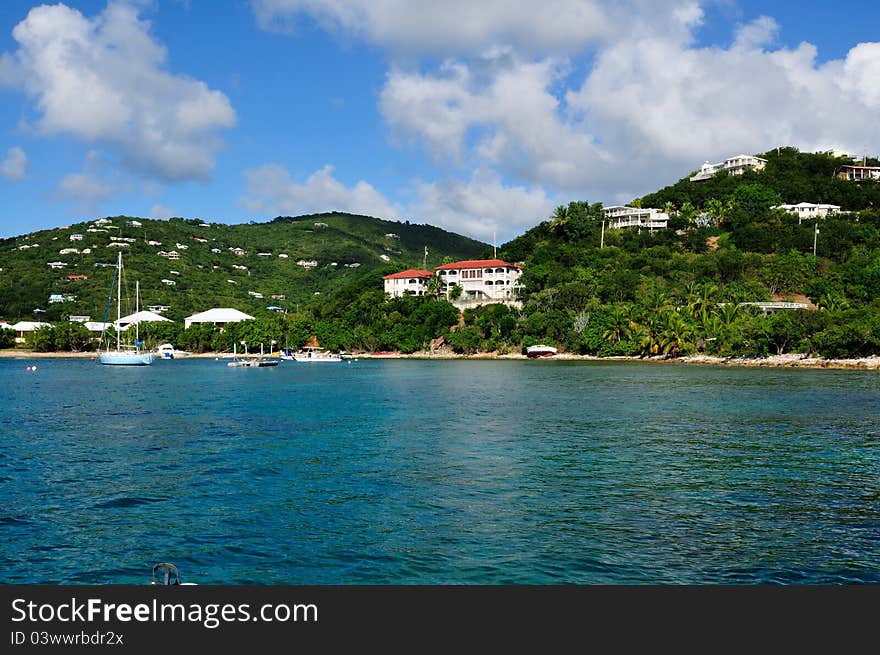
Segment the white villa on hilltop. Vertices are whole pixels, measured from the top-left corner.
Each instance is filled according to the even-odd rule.
[[[705,162],[701,167],[698,173],[689,178],[693,182],[709,179],[722,170],[726,171],[731,175],[740,175],[749,170],[759,171],[764,169],[767,160],[754,156],[741,154],[726,159],[720,163],[713,163]]]
[[[774,209],[781,209],[791,214],[798,216],[799,219],[825,218],[829,214],[840,213],[840,206],[829,204],[817,204],[803,202],[796,204],[783,204],[772,207]]]
[[[610,206],[602,209],[609,222],[608,228],[620,228],[631,227],[654,229],[666,228],[669,218],[668,214],[653,208],[638,208],[626,206]]]
[[[876,180],[880,181],[880,166],[850,165],[844,165],[838,174],[838,178],[850,181]]]

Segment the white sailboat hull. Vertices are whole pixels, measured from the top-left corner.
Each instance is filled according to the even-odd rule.
[[[98,358],[100,364],[111,365],[142,366],[151,365],[155,359],[153,353],[142,353],[114,351],[101,353]]]

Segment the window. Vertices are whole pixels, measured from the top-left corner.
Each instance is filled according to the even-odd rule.
[[[496,268],[495,271],[497,273],[504,273],[505,271],[505,269],[503,268]]]

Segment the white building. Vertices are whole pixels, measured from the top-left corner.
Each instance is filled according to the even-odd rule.
[[[731,175],[740,175],[749,170],[759,171],[764,169],[767,160],[754,156],[741,154],[726,159],[720,163],[713,163],[705,162],[701,167],[699,172],[690,178],[691,182],[699,181],[711,178],[720,171],[726,171]]]
[[[669,218],[668,214],[653,208],[638,208],[626,206],[610,206],[603,208],[604,215],[609,222],[607,227],[616,229],[630,227],[645,228],[651,230],[655,229],[666,228]]]
[[[83,235],[81,234],[73,234],[69,235],[69,240],[72,241],[79,241],[83,240]]]
[[[838,177],[849,181],[880,180],[880,166],[845,165],[841,167]]]
[[[8,328],[15,331],[16,335],[14,341],[20,344],[25,342],[27,334],[35,331],[43,327],[51,327],[50,323],[43,322],[21,321]]]
[[[432,275],[431,271],[420,269],[407,269],[407,270],[392,274],[383,277],[385,293],[392,297],[400,297],[406,295],[425,295],[427,288],[427,283]]]
[[[840,206],[829,204],[818,204],[803,202],[796,204],[783,204],[773,207],[773,209],[781,209],[791,214],[796,215],[800,219],[824,218],[829,214],[840,213]]]
[[[461,305],[474,305],[498,303],[513,304],[517,294],[519,278],[522,274],[522,267],[497,259],[491,260],[473,260],[461,261],[443,265],[435,268],[444,282],[443,292],[448,293],[456,283],[464,290],[460,298]]]
[[[199,323],[210,323],[221,326],[230,323],[252,320],[254,317],[232,308],[214,308],[203,312],[194,314],[184,319],[186,329],[192,325]]]

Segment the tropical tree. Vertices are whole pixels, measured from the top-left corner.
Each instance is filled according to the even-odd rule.
[[[608,311],[609,326],[602,334],[603,339],[615,343],[619,343],[623,340],[631,338],[638,327],[632,318],[632,307],[627,305],[612,305]]]

